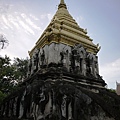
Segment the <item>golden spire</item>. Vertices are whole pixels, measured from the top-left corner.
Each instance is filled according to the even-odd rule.
[[[65,0],[61,0],[59,5],[58,8],[58,9],[63,8],[67,9],[67,7],[64,1]]]
[[[36,46],[29,52],[30,56],[32,56],[33,52],[35,49],[36,48],[40,48],[44,47],[44,46],[52,43],[52,42],[65,44],[70,46],[74,46],[77,43],[81,44],[86,48],[88,52],[93,52],[91,53],[97,54],[97,53],[100,49],[99,45],[95,45],[92,41],[92,39],[87,35],[87,31],[82,28],[80,28],[76,21],[73,18],[69,13],[69,12],[66,5],[65,0],[60,0],[60,2],[58,6],[58,9],[56,13],[51,21],[51,22],[43,33],[39,39],[36,43]],[[48,41],[48,34],[50,38],[50,41]],[[62,36],[61,37],[58,41],[58,36]]]
[[[60,4],[65,4],[64,0],[61,0]]]

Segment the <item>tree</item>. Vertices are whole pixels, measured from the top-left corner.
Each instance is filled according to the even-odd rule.
[[[7,77],[10,78],[13,74],[10,73],[14,70],[11,68],[11,62],[10,64],[11,59],[8,57],[6,55],[4,59],[4,57],[0,57],[0,102],[4,99],[8,92],[9,90],[10,92],[9,82],[7,78]]]
[[[13,74],[12,75],[13,68],[11,66],[11,59],[7,56],[5,54],[5,58],[1,57],[0,58],[0,72],[1,70],[0,75],[0,79],[3,79],[5,76],[10,78]]]
[[[6,96],[6,94],[4,94],[1,90],[0,93],[0,104],[2,101]]]
[[[27,68],[28,64],[28,58],[25,59],[15,58],[14,59],[13,68],[14,66],[15,70],[14,73],[15,71],[14,75],[15,79],[18,79],[19,81],[26,78],[27,76],[27,72],[28,66]]]
[[[12,65],[11,63],[11,59],[9,57],[5,56],[6,57],[0,57],[0,88],[1,92],[5,93],[6,94],[10,93],[15,87],[16,85],[24,79],[26,78],[27,72],[27,67],[28,59],[24,59],[14,58],[14,61]]]
[[[5,36],[4,37],[1,33],[0,38],[0,49],[2,49],[6,48],[6,47],[9,43]]]
[[[11,59],[7,56],[6,55],[4,59],[4,57],[0,57],[0,88],[1,92],[6,93],[10,91],[10,82],[14,75],[13,73],[14,69],[15,68],[11,66]]]

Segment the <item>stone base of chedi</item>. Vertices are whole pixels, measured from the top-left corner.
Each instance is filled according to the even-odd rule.
[[[18,90],[10,95],[5,99],[0,107],[0,120],[120,120],[120,97],[106,89],[105,90],[106,83],[99,74],[98,59],[97,54],[100,49],[99,44],[93,44],[92,39],[87,35],[87,31],[79,27],[77,23],[69,13],[65,4],[64,0],[61,0],[56,13],[48,26],[39,39],[36,43],[34,47],[29,53],[30,57],[28,68],[28,78],[19,86]]]
[[[74,47],[70,47],[62,44],[54,44],[54,43],[41,49],[35,51],[30,61],[28,74],[28,78],[20,85],[18,90],[13,93],[6,98],[0,108],[0,120],[120,120],[120,97],[106,89],[105,88],[105,84],[104,80],[100,77],[99,73],[98,68],[97,56],[87,52],[81,45],[75,45]]]

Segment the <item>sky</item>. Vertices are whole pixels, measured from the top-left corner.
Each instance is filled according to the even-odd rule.
[[[120,83],[120,0],[65,0],[65,2],[67,6],[69,12],[75,20],[76,20],[80,27],[86,29],[87,27],[88,35],[93,39],[93,43],[97,44],[98,42],[101,47],[101,49],[97,55],[98,55],[99,59],[99,68],[100,74],[108,85],[108,88],[116,89],[116,81]],[[56,13],[60,0],[0,0],[0,34],[3,34],[9,42],[9,45],[5,48],[7,49],[0,50],[0,55],[3,56],[7,55],[8,56],[12,59],[15,57],[24,58],[28,57],[28,51],[30,51],[33,47],[39,38],[42,33],[50,22],[54,14]]]

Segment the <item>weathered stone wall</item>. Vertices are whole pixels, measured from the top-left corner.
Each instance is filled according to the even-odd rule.
[[[8,118],[11,118],[12,120],[16,119],[20,119],[22,120],[26,119],[30,120],[119,120],[120,116],[119,114],[120,110],[120,107],[117,105],[120,105],[120,98],[114,93],[109,92],[105,89],[96,88],[86,86],[86,87],[82,86],[77,83],[65,82],[67,81],[61,80],[60,76],[53,79],[49,78],[45,80],[41,76],[37,75],[35,77],[34,75],[34,80],[35,81],[30,84],[26,85],[22,85],[23,87],[9,96],[4,100],[0,110],[0,113],[1,119],[5,118],[9,120]]]
[[[3,102],[0,106],[0,120],[58,120],[119,120],[120,116],[120,97],[115,94],[110,92],[104,88],[106,84],[105,82],[99,74],[98,63],[98,57],[91,53],[86,52],[82,45],[79,44],[72,47],[62,44],[57,44],[53,43],[40,49],[36,49],[33,54],[29,62],[28,77],[19,87],[18,90],[8,96]]]
[[[94,54],[87,52],[85,48],[80,44],[78,44],[73,47],[68,46],[64,44],[51,43],[50,45],[47,45],[40,49],[35,49],[31,58],[29,62],[28,76],[32,75],[37,71],[39,70],[45,66],[49,66],[49,65],[54,63],[55,64],[59,64],[63,65],[64,69],[65,67],[68,72],[79,74],[85,76],[94,76],[96,78],[100,77],[99,72],[98,61],[98,57]]]

